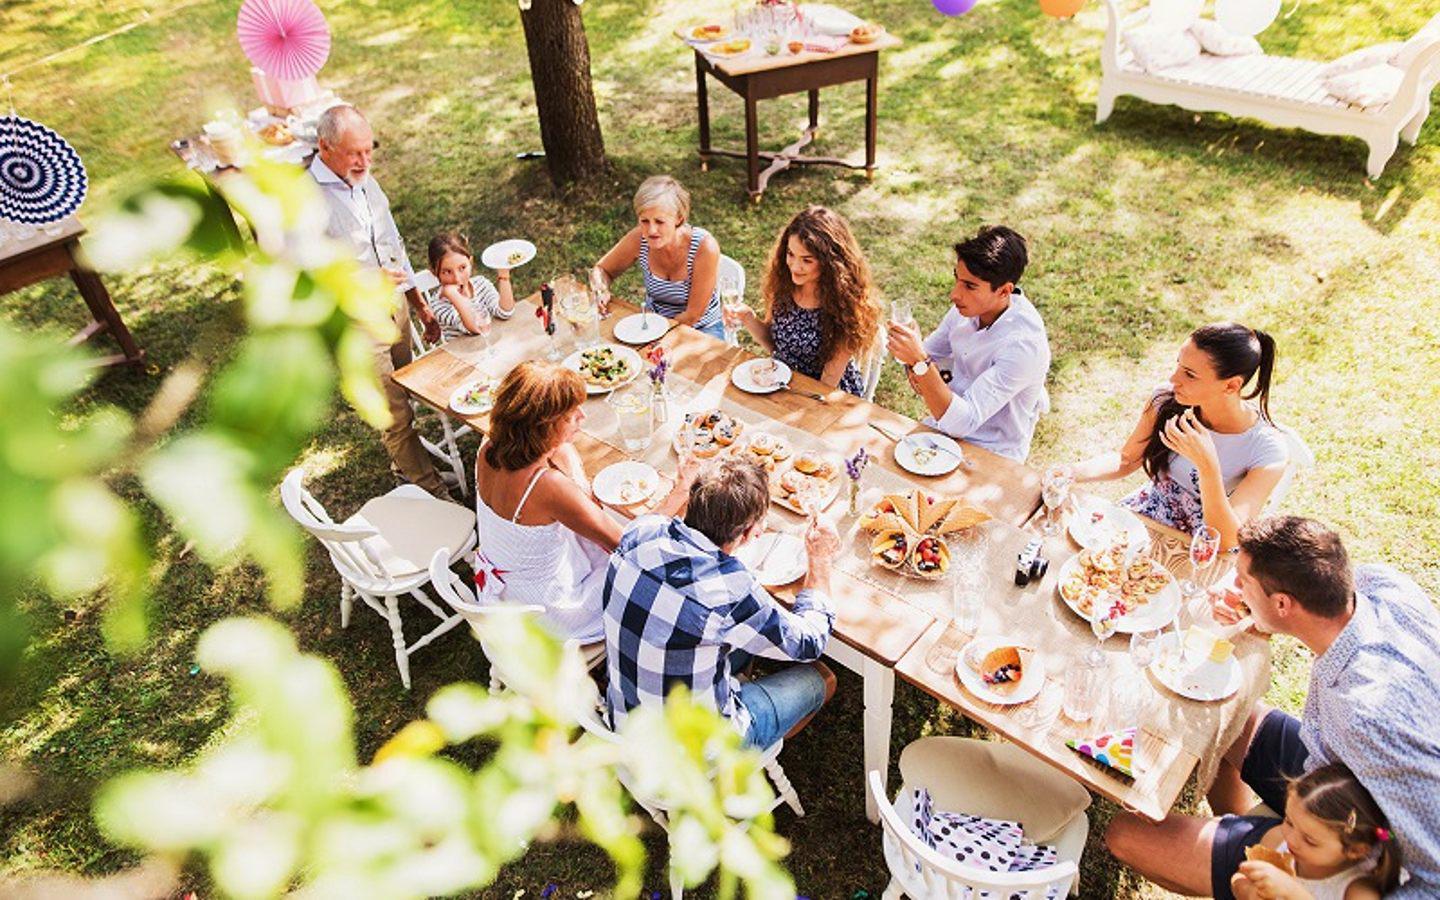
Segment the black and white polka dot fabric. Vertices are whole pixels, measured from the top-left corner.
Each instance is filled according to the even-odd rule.
[[[0,116],[0,218],[30,225],[43,225],[62,220],[78,210],[86,196],[88,185],[85,169],[77,152],[65,139],[48,127],[16,115]]]
[[[916,788],[913,804],[912,830],[929,848],[966,865],[988,872],[1014,872],[1038,870],[1054,866],[1059,858],[1054,847],[1025,842],[1022,827],[1018,822],[990,819],[966,814],[934,810],[928,788]],[[1040,900],[1027,891],[1010,895],[1009,900]],[[1062,891],[1052,887],[1044,893],[1045,900],[1059,900]],[[989,892],[980,891],[977,900],[996,900]]]

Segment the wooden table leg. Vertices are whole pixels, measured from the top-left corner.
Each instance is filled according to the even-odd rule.
[[[696,66],[697,106],[699,122],[699,151],[701,159],[701,171],[708,171],[710,159],[711,141],[709,109],[708,104],[708,91],[705,70],[705,64],[700,54],[696,52],[695,57]]]
[[[75,258],[76,245],[72,243],[68,248],[73,264],[69,274],[89,309],[94,320],[106,332],[114,338],[121,348],[124,361],[131,364],[140,364],[145,354],[135,341],[119,314],[103,283],[95,273],[83,268]]]
[[[873,179],[874,175],[876,159],[878,109],[878,70],[866,79],[866,148],[865,165],[868,178]]]
[[[745,98],[745,117],[747,168],[747,189],[752,200],[758,202],[761,195],[759,184],[759,160],[757,110],[757,102],[752,93],[747,90]]]
[[[808,123],[809,129],[813,134],[818,134],[819,93],[819,89],[811,89],[808,93]]]

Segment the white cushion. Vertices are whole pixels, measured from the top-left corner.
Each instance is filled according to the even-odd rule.
[[[1258,41],[1252,36],[1237,34],[1226,29],[1216,21],[1200,18],[1191,24],[1189,31],[1199,41],[1204,52],[1217,56],[1231,57],[1259,54],[1263,51]]]
[[[1402,70],[1407,69],[1432,42],[1440,38],[1440,14],[1437,14],[1413,36],[1405,42],[1397,53],[1390,61],[1392,65]]]
[[[1174,31],[1147,25],[1124,32],[1123,36],[1127,45],[1142,68],[1151,73],[1190,62],[1201,55],[1201,44],[1188,30]]]
[[[1325,66],[1321,73],[1323,77],[1327,78],[1390,62],[1399,52],[1404,45],[1400,42],[1387,42],[1358,49],[1340,57]]]
[[[1204,5],[1204,0],[1150,0],[1146,22],[1151,25],[1166,31],[1184,31],[1197,19]]]
[[[1381,64],[1325,79],[1324,87],[1330,94],[1347,103],[1361,107],[1381,106],[1390,102],[1398,91],[1405,73],[1393,65]]]
[[[840,36],[848,36],[855,27],[865,24],[864,20],[845,10],[828,4],[805,4],[799,7],[799,11],[804,20],[814,32],[821,35]]]

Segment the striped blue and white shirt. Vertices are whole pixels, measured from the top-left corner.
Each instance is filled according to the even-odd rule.
[[[650,267],[648,241],[642,236],[638,261],[643,276],[646,304],[650,309],[668,318],[673,318],[685,311],[688,306],[694,271],[694,262],[700,246],[708,232],[697,226],[691,226],[692,236],[687,252],[686,275],[684,281],[673,281],[654,274]],[[693,327],[699,330],[714,329],[722,323],[718,286],[712,290],[706,310]]]
[[[626,713],[641,704],[659,704],[675,685],[686,685],[696,702],[714,708],[744,735],[750,726],[750,715],[741,701],[739,685],[730,672],[729,655],[734,649],[758,656],[799,661],[819,660],[826,646],[834,617],[825,593],[808,589],[798,592],[792,611],[781,606],[738,559],[722,551],[707,537],[676,519],[645,515],[628,525],[609,561],[603,595],[605,637],[609,681],[606,697],[613,727],[618,728]]]
[[[1300,733],[1308,753],[1307,770],[1336,760],[1348,766],[1375,800],[1389,822],[1410,879],[1387,898],[1440,898],[1440,612],[1414,581],[1388,566],[1368,565],[1356,569],[1356,599],[1353,617],[1329,648],[1314,661]]]

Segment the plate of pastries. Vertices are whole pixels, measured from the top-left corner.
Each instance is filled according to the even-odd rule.
[[[902,493],[887,494],[859,521],[860,526],[870,539],[871,563],[879,567],[928,580],[944,578],[950,569],[950,553],[947,537],[983,523],[992,517],[988,512],[957,498],[948,498],[913,489]]]
[[[1078,615],[1087,620],[1093,617],[1097,604],[1103,604],[1115,620],[1118,633],[1155,630],[1171,622],[1182,604],[1181,593],[1173,575],[1160,563],[1147,555],[1130,550],[1123,543],[1101,550],[1081,550],[1062,565],[1057,580],[1057,590],[1062,601]]]

